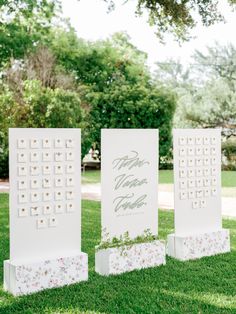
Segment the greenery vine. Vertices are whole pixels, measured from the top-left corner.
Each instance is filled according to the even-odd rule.
[[[131,239],[129,235],[129,232],[127,231],[122,235],[118,238],[117,237],[113,237],[112,239],[109,238],[109,234],[108,233],[107,234],[105,228],[103,231],[106,240],[102,240],[99,245],[96,246],[96,251],[103,250],[101,249],[116,248],[121,247],[124,249],[121,251],[128,249],[135,244],[152,242],[153,241],[158,239],[158,235],[153,235],[149,229],[144,230],[144,233],[136,237]]]

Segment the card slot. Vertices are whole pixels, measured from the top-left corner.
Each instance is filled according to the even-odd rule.
[[[43,174],[51,174],[51,166],[49,165],[44,165],[43,168]]]
[[[34,149],[36,148],[40,148],[40,140],[38,139],[31,139],[30,142],[30,147]]]
[[[55,187],[63,187],[63,178],[61,177],[57,178],[55,178],[55,185],[54,183]]]
[[[188,145],[193,145],[194,143],[194,138],[192,137],[188,137],[187,141]]]
[[[59,165],[55,165],[54,168],[54,173],[57,174],[63,174],[63,168],[62,164],[57,164]]]
[[[70,174],[74,173],[74,165],[73,164],[69,164],[67,165],[66,166],[66,173]]]
[[[21,166],[19,167],[18,168],[18,176],[26,176],[27,174],[27,170],[26,166]]]
[[[18,183],[18,189],[21,190],[27,189],[27,181],[25,180],[19,180]]]
[[[62,148],[64,145],[63,140],[62,140],[58,138],[54,140],[54,147],[57,148]]]
[[[21,149],[25,149],[27,147],[27,143],[26,139],[22,138],[20,139],[18,139],[17,142],[17,147]]]
[[[49,227],[56,227],[58,225],[58,221],[56,217],[50,217],[49,220]]]
[[[46,162],[52,161],[52,154],[50,152],[46,151],[47,152],[43,152],[43,161]]]
[[[63,200],[63,195],[62,191],[55,191],[54,196],[55,196],[55,200],[58,201],[59,200]]]
[[[25,193],[19,193],[18,196],[18,202],[21,203],[27,203],[28,201],[28,195]]]
[[[61,152],[55,152],[54,155],[54,160],[58,162],[59,161],[63,161],[63,153]]]
[[[200,205],[199,201],[195,200],[192,202],[192,207],[193,209],[197,209],[201,206],[198,205]]]
[[[28,215],[28,211],[26,207],[22,207],[18,209],[18,216],[21,217],[27,217]]]
[[[180,137],[179,140],[179,145],[186,145],[186,138],[184,137]]]
[[[51,140],[47,138],[48,139],[44,139],[43,142],[43,148],[51,148]]]
[[[44,206],[43,209],[43,214],[46,215],[52,214],[52,206],[49,204],[48,204]]]
[[[30,210],[31,212],[31,216],[39,216],[40,214],[40,208],[37,206],[32,206]]]
[[[197,137],[195,140],[196,145],[201,145],[202,143],[202,138],[201,137]]]
[[[51,192],[50,192],[46,191],[48,192],[43,192],[43,201],[51,201],[52,197],[52,196]]]
[[[55,205],[55,213],[59,214],[64,212],[64,207],[62,203],[59,203]]]
[[[31,152],[30,155],[30,161],[33,162],[38,162],[39,160],[39,153],[37,152]]]
[[[70,139],[66,140],[66,147],[69,148],[73,148],[75,145],[75,141],[73,139]]]
[[[47,220],[44,218],[39,218],[37,221],[37,227],[38,229],[42,229],[47,228]]]
[[[75,210],[75,205],[74,204],[70,202],[71,203],[67,203],[66,206],[67,213],[68,212],[71,213],[69,212],[74,212]]]
[[[17,161],[20,163],[26,163],[27,161],[27,154],[23,152],[21,152],[17,154]]]
[[[69,161],[73,161],[74,159],[74,152],[70,151],[66,153],[66,160]]]

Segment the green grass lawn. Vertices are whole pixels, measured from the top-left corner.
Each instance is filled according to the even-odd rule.
[[[167,257],[167,265],[123,274],[118,276],[102,277],[94,272],[94,246],[99,243],[100,235],[100,203],[92,201],[83,201],[82,220],[82,251],[89,253],[89,281],[62,288],[58,288],[40,292],[36,294],[16,298],[3,291],[2,286],[0,292],[0,313],[8,314],[17,313],[25,314],[36,313],[116,313],[122,314],[129,313],[186,313],[191,314],[198,313],[236,313],[236,220],[224,220],[224,227],[231,229],[231,242],[232,252],[227,254],[204,258],[195,261],[181,262]],[[9,257],[8,195],[0,194],[0,225],[1,231],[0,235],[1,283],[3,280],[3,261]],[[173,212],[159,211],[159,234],[161,239],[166,239],[167,234],[173,231]]]
[[[82,183],[99,183],[101,179],[101,171],[99,170],[84,170],[86,171],[82,173]]]
[[[225,187],[236,187],[236,171],[222,171],[222,186]],[[85,183],[96,183],[100,182],[100,170],[86,170],[84,174],[82,176],[82,182]],[[173,171],[171,170],[160,170],[159,173],[159,183],[162,184],[169,184],[173,183]]]

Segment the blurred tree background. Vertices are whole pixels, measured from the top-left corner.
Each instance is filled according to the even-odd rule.
[[[177,94],[177,107],[174,119],[174,127],[222,128],[223,141],[222,146],[223,158],[225,169],[236,170],[236,51],[235,47],[230,44],[222,46],[215,42],[215,45],[207,48],[207,53],[204,54],[197,50],[192,58],[192,62],[189,66],[185,67],[176,60],[168,60],[163,64],[157,64],[157,70],[155,74],[156,81]]]
[[[159,128],[161,165],[165,167],[171,159],[171,134],[173,125],[180,127],[222,127],[225,140],[223,151],[229,160],[235,152],[235,118],[236,114],[235,97],[235,81],[236,53],[233,46],[222,47],[218,45],[209,48],[207,56],[197,51],[192,65],[186,68],[174,59],[157,65],[156,74],[151,74],[146,64],[147,56],[133,45],[127,34],[118,33],[103,41],[89,42],[79,38],[69,21],[61,17],[60,0],[0,0],[0,177],[8,177],[8,127],[78,127],[82,129],[82,156],[87,153],[92,144],[100,145],[100,128]],[[190,11],[186,11],[186,3],[191,3],[198,10],[204,25],[209,25],[224,18],[217,12],[217,1],[210,8],[208,1],[200,1],[168,2],[147,0],[138,2],[137,13],[141,14],[146,9],[149,13],[149,23],[158,27],[158,35],[161,39],[167,32],[172,32],[178,40],[188,40],[188,29],[193,27],[195,23]],[[108,1],[110,9],[114,8],[113,1]]]

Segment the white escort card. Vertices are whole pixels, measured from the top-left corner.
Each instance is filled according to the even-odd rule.
[[[54,286],[59,286],[87,279],[87,255],[81,252],[81,207],[80,184],[81,168],[80,164],[81,136],[79,129],[9,129],[9,136],[10,193],[10,260],[5,262],[5,288],[15,294],[26,294]],[[32,269],[38,272],[38,267],[47,273],[47,267],[51,268],[51,262],[58,270],[65,257],[68,265],[64,265],[69,275],[72,268],[78,266],[78,272],[70,276],[75,279],[63,281],[63,275],[58,271],[54,271],[55,277],[51,274],[46,281],[44,277],[32,275]],[[27,269],[31,269],[32,281],[27,281],[27,285],[23,285],[25,275],[28,279]],[[7,276],[10,268],[11,275]],[[22,278],[16,277],[20,273]],[[25,273],[21,270],[25,268]],[[50,284],[54,281],[55,285]]]
[[[194,237],[196,244],[198,238],[201,237],[201,242],[205,249],[201,251],[201,245],[189,247],[191,258],[195,258],[208,255],[213,255],[211,246],[214,241],[212,238],[217,231],[217,240],[219,243],[219,233],[222,229],[221,206],[221,130],[217,129],[176,129],[174,132],[174,193],[175,227],[175,234],[168,237],[168,254],[181,259],[190,259],[183,243],[187,243],[190,237]],[[222,240],[225,245],[221,249],[217,246],[214,254],[224,252],[229,250],[229,236],[225,229],[222,233]],[[202,242],[202,238],[209,239],[209,247],[206,249],[206,240]],[[224,237],[227,233],[227,238]]]
[[[124,238],[126,234],[130,239],[134,239],[148,232],[154,236],[158,235],[158,134],[158,130],[144,129],[103,129],[101,135],[101,168],[102,210],[101,214],[102,220],[102,242],[111,242],[113,238]],[[143,268],[136,263],[133,267],[126,268],[125,265],[122,269],[115,271],[107,261],[111,261],[111,251],[115,254],[114,249],[111,250],[107,249],[96,252],[96,271],[104,275],[119,273],[134,269]],[[153,249],[158,255],[161,250],[161,259],[154,258],[152,264],[144,266],[147,267],[154,266],[164,262],[164,250],[163,245],[160,241],[156,241]],[[142,258],[149,258],[143,249]],[[121,258],[119,258],[120,263],[129,265]],[[135,260],[134,255],[130,260]],[[106,263],[107,267],[103,268]]]

